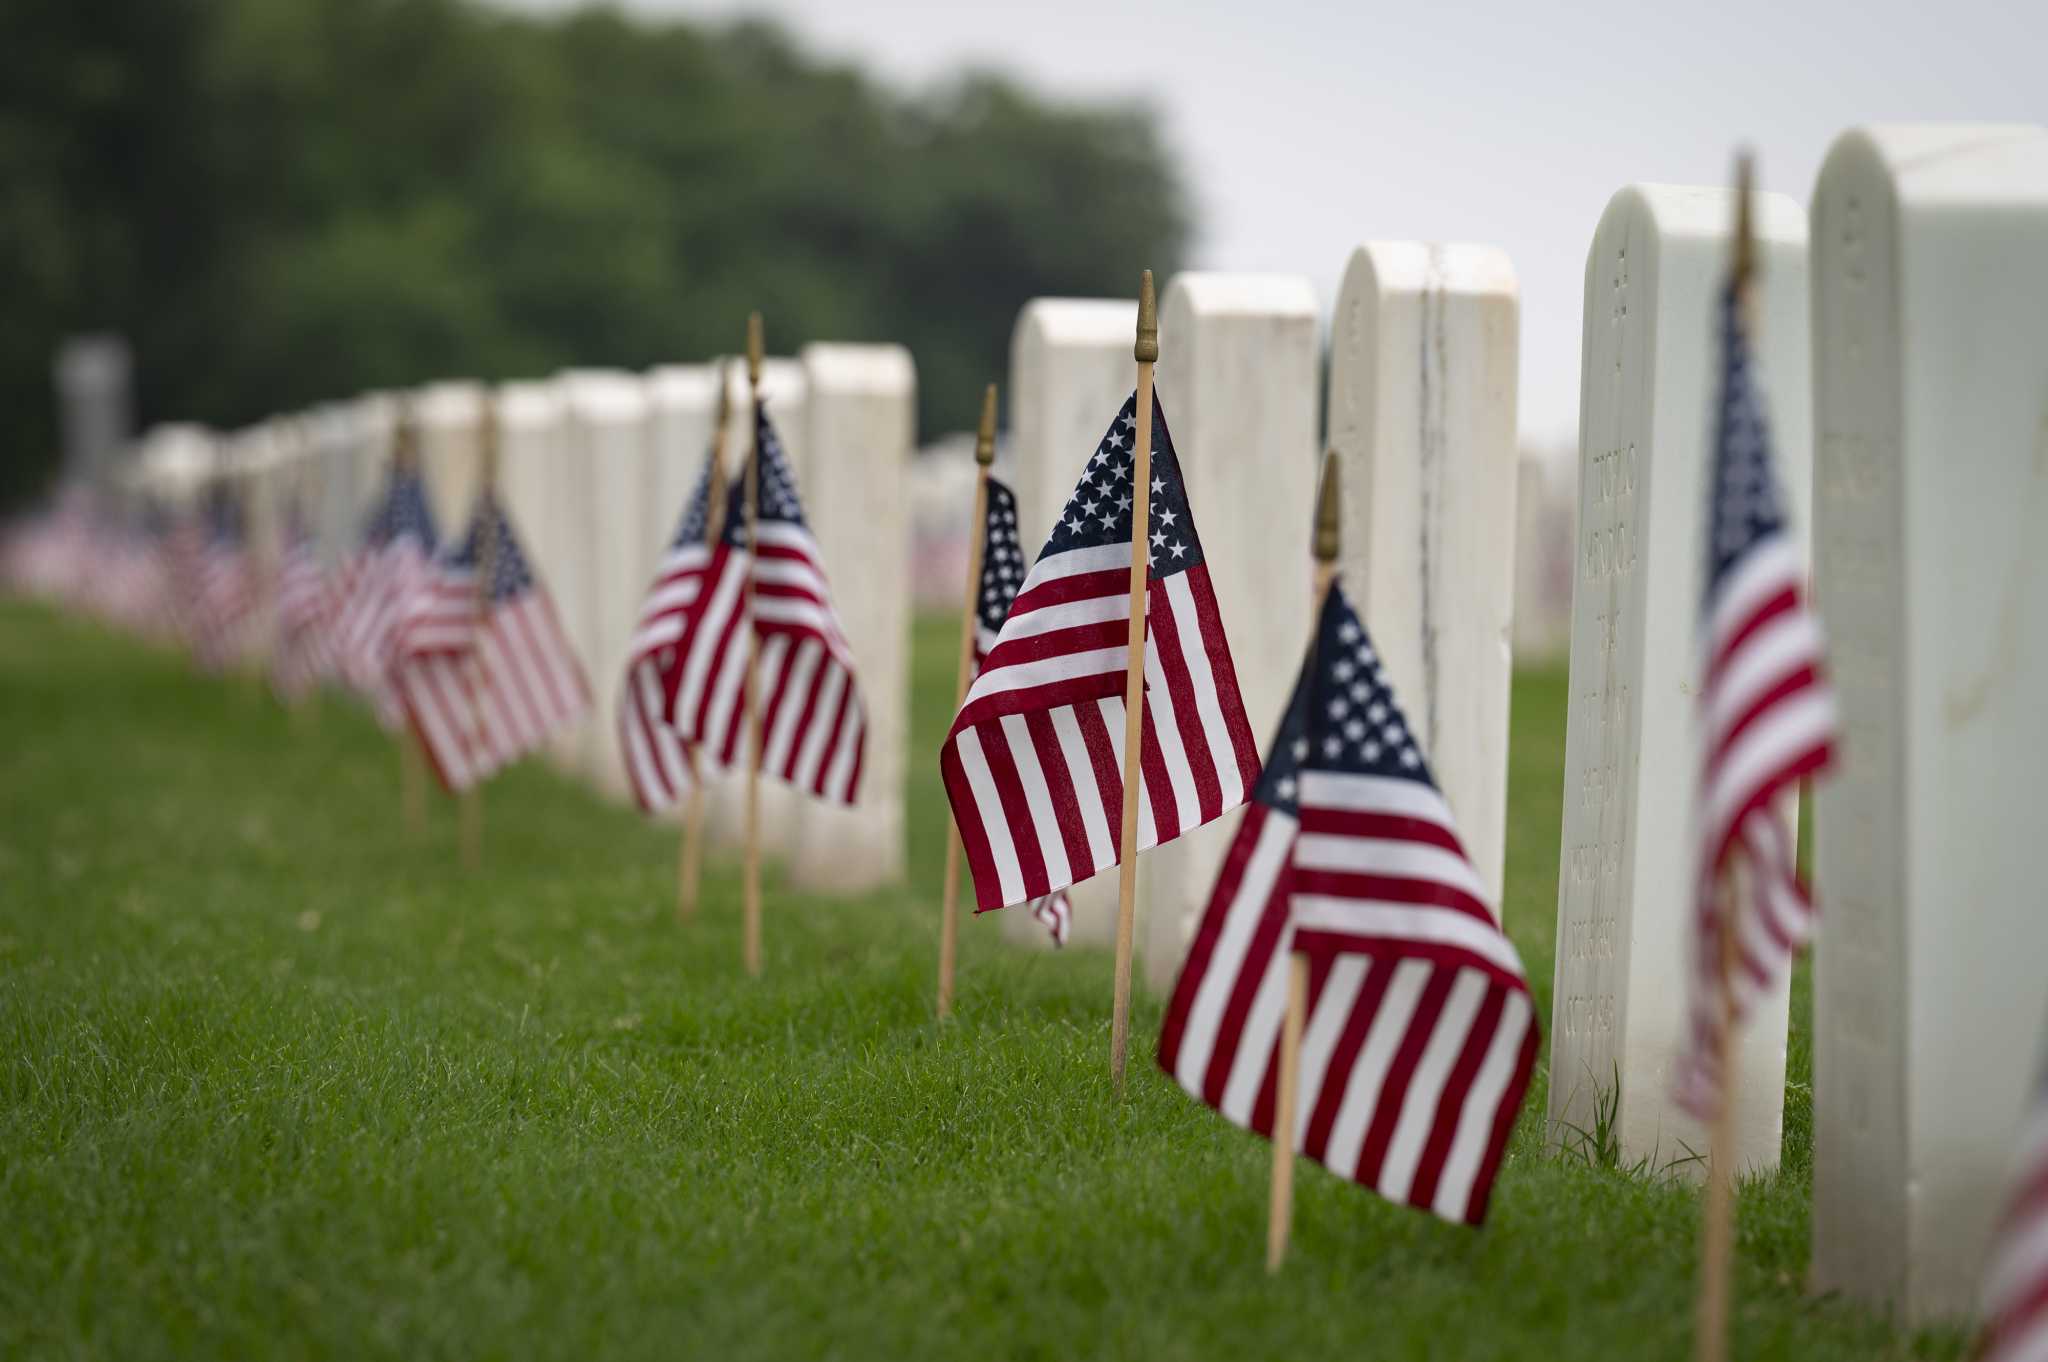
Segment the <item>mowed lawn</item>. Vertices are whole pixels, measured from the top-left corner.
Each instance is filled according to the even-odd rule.
[[[1109,1092],[1107,954],[1006,949],[992,920],[964,924],[958,1020],[931,1021],[943,807],[932,757],[950,709],[953,633],[942,619],[918,630],[911,885],[854,902],[798,897],[770,881],[763,979],[741,972],[736,868],[714,857],[700,920],[679,927],[672,910],[675,839],[530,763],[489,787],[485,873],[456,870],[454,807],[437,797],[423,838],[404,833],[393,744],[340,701],[298,726],[252,682],[198,679],[179,660],[26,606],[0,604],[0,1355],[28,1357],[951,1358],[1681,1358],[1688,1348],[1698,1206],[1694,1190],[1544,1152],[1541,1069],[1481,1233],[1443,1225],[1303,1167],[1293,1260],[1276,1280],[1262,1270],[1268,1148],[1185,1097],[1151,1063],[1161,1001],[1140,995],[1129,1099]],[[1957,1357],[1959,1336],[1903,1336],[1849,1305],[1804,1296],[1810,1178],[1809,1055],[1801,981],[1781,1174],[1742,1193],[1738,1357]],[[1548,1020],[1566,683],[1560,670],[1523,674],[1515,690],[1507,918]]]

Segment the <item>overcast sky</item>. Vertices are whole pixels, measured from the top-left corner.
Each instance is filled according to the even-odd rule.
[[[1144,97],[1159,106],[1197,194],[1202,232],[1192,259],[1197,268],[1298,273],[1313,282],[1327,320],[1348,253],[1359,241],[1383,238],[1484,241],[1506,248],[1519,274],[1523,300],[1521,423],[1527,438],[1548,445],[1575,444],[1582,276],[1586,244],[1608,197],[1629,181],[1724,184],[1737,141],[1757,148],[1761,186],[1805,200],[1833,135],[1857,123],[1912,120],[2048,121],[2048,0],[1729,0],[1716,4],[1590,3],[1354,4],[1339,0],[1037,0],[1033,3],[909,0],[631,0],[628,10],[720,18],[765,13],[781,19],[819,53],[855,57],[901,85],[920,86],[970,63],[1001,68],[1052,94]],[[524,8],[563,9],[571,0],[516,0]]]

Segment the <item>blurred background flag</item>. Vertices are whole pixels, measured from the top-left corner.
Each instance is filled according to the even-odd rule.
[[[591,703],[587,683],[544,589],[535,579],[510,524],[493,497],[480,499],[464,539],[434,563],[428,583],[416,596],[402,630],[396,676],[404,706],[443,785],[453,793],[465,790],[540,746],[551,734],[582,716]],[[487,580],[479,587],[479,564]]]
[[[336,624],[337,665],[352,685],[374,702],[380,721],[394,731],[405,722],[404,710],[391,681],[400,628],[412,610],[416,595],[428,585],[438,537],[423,478],[416,467],[393,465],[383,498],[367,521],[362,546],[343,570]]]
[[[255,585],[245,539],[240,501],[225,486],[217,485],[211,490],[203,514],[203,533],[198,556],[194,620],[194,656],[201,666],[209,670],[223,670],[233,662],[256,602]]]
[[[1133,454],[1136,404],[1134,395],[1111,424],[1009,610],[941,750],[941,770],[975,883],[978,908],[985,911],[1041,897],[1118,863],[1120,856],[1125,681],[1129,633]],[[1151,488],[1151,584],[1147,597],[1146,680],[1138,850],[1168,841],[1242,803],[1259,767],[1222,624],[1162,410],[1155,401]]]
[[[327,576],[319,562],[315,540],[301,503],[295,499],[287,510],[275,601],[277,633],[272,654],[272,686],[278,696],[288,703],[303,699],[330,673],[332,636],[327,615],[330,599]]]
[[[1982,1362],[2048,1362],[2048,1062],[2044,1066],[2032,1103],[2023,1117],[2010,1204],[1990,1261],[1982,1304],[1984,1323],[1981,1348]]]
[[[626,663],[618,722],[625,767],[638,805],[651,814],[671,807],[693,787],[693,764],[684,740],[665,718],[665,699],[693,609],[701,597],[711,559],[708,526],[716,452],[714,447],[683,510],[677,530],[643,602]]]
[[[1163,1026],[1158,1061],[1187,1091],[1235,1123],[1272,1138],[1289,953],[1300,952],[1309,963],[1308,1007],[1300,1060],[1295,1146],[1336,1174],[1450,1221],[1479,1224],[1535,1062],[1539,1034],[1521,961],[1496,923],[1442,796],[1340,582],[1327,593],[1309,657],[1187,956]]]

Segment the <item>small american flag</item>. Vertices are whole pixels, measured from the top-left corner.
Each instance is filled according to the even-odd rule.
[[[277,634],[272,657],[272,683],[275,693],[288,703],[305,697],[331,672],[331,636],[327,614],[329,595],[327,576],[319,562],[315,542],[301,506],[294,502],[287,511],[275,602]]]
[[[394,731],[405,722],[404,710],[392,682],[399,629],[428,581],[438,538],[423,479],[416,469],[393,467],[384,497],[367,522],[362,547],[344,567],[338,581],[334,628],[337,666],[352,686],[372,700],[381,722]]]
[[[1342,1177],[1454,1222],[1479,1224],[1536,1059],[1538,1031],[1521,961],[1497,922],[1370,639],[1339,584],[1331,585],[1307,662],[1183,966],[1162,1030],[1159,1062],[1186,1090],[1234,1123],[1272,1137],[1290,952],[1309,959],[1308,1010],[1301,1049],[1295,1148]]]
[[[754,690],[763,734],[762,771],[833,803],[852,804],[857,796],[865,749],[865,717],[850,649],[831,599],[816,543],[804,521],[794,479],[766,410],[756,404],[755,417],[759,467],[758,556],[746,545],[745,477],[733,479],[720,542],[713,550],[696,601],[687,608],[678,663],[671,672],[667,714],[676,731],[729,768],[740,757],[745,736],[743,683],[748,660],[745,624],[747,580],[752,574],[754,635],[759,651]]]
[[[2048,1362],[2048,1072],[2044,1072],[2022,1124],[2009,1206],[1990,1260],[1982,1303],[1984,1323],[1979,1356],[1982,1362]]]
[[[999,635],[1012,604],[1026,578],[1027,569],[1017,528],[1015,492],[991,475],[985,479],[987,507],[984,528],[982,567],[976,609],[976,634],[972,670],[978,676]],[[1045,927],[1055,948],[1066,945],[1071,933],[1072,903],[1063,888],[1031,901],[1030,915]]]
[[[1138,850],[1164,843],[1242,803],[1259,768],[1214,594],[1162,409],[1154,402],[1151,488],[1132,489],[1136,416],[1132,397],[1111,424],[1011,607],[941,750],[941,770],[983,911],[1043,897],[1119,862],[1133,496],[1150,495],[1150,540]]]
[[[1773,470],[1768,431],[1744,325],[1741,288],[1731,283],[1720,303],[1724,366],[1707,519],[1707,578],[1702,629],[1704,677],[1700,692],[1704,762],[1699,808],[1693,983],[1690,1016],[1675,1080],[1680,1102],[1703,1120],[1714,1117],[1722,1100],[1721,1037],[1740,1021],[1811,936],[1814,908],[1799,874],[1785,804],[1795,799],[1798,783],[1829,765],[1836,732],[1835,698],[1824,677],[1822,632],[1804,600],[1805,571],[1784,517]],[[1721,892],[1723,874],[1738,847],[1748,856],[1750,893],[1739,903]],[[1723,968],[1723,913],[1733,945],[1732,960]]]
[[[714,452],[707,460],[681,516],[680,523],[644,600],[628,654],[618,715],[619,735],[629,779],[638,805],[649,814],[672,807],[693,788],[693,771],[688,745],[665,718],[666,700],[679,649],[683,644],[693,608],[701,597],[712,553],[707,539]]]
[[[216,487],[205,508],[203,537],[199,549],[193,618],[195,658],[204,669],[219,671],[231,665],[246,639],[246,630],[257,600],[252,568],[247,550],[239,501],[226,488]]]
[[[489,494],[481,498],[463,540],[435,561],[426,586],[418,592],[401,630],[395,674],[398,692],[443,785],[452,792],[467,789],[540,746],[552,733],[582,716],[590,703],[587,683],[546,593],[533,576],[509,521]],[[478,562],[489,566],[489,582],[479,590]]]

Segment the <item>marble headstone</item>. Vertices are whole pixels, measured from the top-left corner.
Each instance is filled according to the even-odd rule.
[[[1018,499],[1019,540],[1029,556],[1038,553],[1086,464],[1135,385],[1136,300],[1041,298],[1026,303],[1013,327],[1008,390],[1001,394],[1008,427],[1007,462],[999,461],[995,474],[1008,478]],[[1109,945],[1114,939],[1118,892],[1117,875],[1105,872],[1074,886],[1068,893],[1074,908],[1070,940],[1077,944]],[[1046,929],[1025,911],[996,913],[1004,939],[1034,946],[1050,945]],[[971,512],[971,489],[961,503],[957,514],[964,520]],[[962,588],[955,584],[948,596],[957,611]],[[963,883],[963,900],[973,901]]]
[[[1594,236],[1585,275],[1579,496],[1548,1112],[1550,1140],[1569,1147],[1593,1130],[1601,1103],[1614,1101],[1622,1158],[1693,1174],[1703,1171],[1707,1133],[1672,1100],[1672,1075],[1685,1018],[1692,914],[1694,797],[1701,763],[1697,733],[1698,631],[1704,580],[1705,496],[1719,365],[1717,306],[1729,265],[1735,196],[1726,189],[1638,184],[1611,199]],[[1760,274],[1756,287],[1757,348],[1780,478],[1795,536],[1806,533],[1811,475],[1805,214],[1783,195],[1756,194],[1753,205]],[[1790,985],[1783,982],[1763,997],[1740,1034],[1735,1095],[1737,1167],[1773,1169],[1779,1160]]]
[[[902,879],[906,860],[906,786],[909,758],[910,581],[909,466],[916,442],[916,374],[910,353],[898,345],[812,344],[800,353],[807,381],[809,432],[805,505],[856,665],[868,726],[858,803],[850,809],[805,798],[790,870],[793,882],[814,889],[854,894]]]
[[[1320,463],[1317,446],[1319,381],[1318,308],[1309,281],[1293,276],[1185,272],[1172,278],[1161,299],[1157,391],[1171,431],[1255,742],[1267,743],[1297,678],[1309,629],[1313,572],[1309,548]],[[1146,981],[1157,992],[1170,989],[1242,811],[1238,809],[1145,855],[1140,869],[1140,943]]]
[[[1340,290],[1331,339],[1328,442],[1340,460],[1343,574],[1452,812],[1468,855],[1499,908],[1505,850],[1507,758],[1517,481],[1518,286],[1512,264],[1499,249],[1482,245],[1373,241],[1353,252]]]
[[[437,524],[448,535],[467,525],[481,479],[483,419],[487,394],[482,384],[464,380],[430,383],[415,394],[411,411],[417,424],[419,454]]]
[[[2048,754],[2048,404],[2048,131],[2037,127],[1903,126],[1850,131],[1835,142],[1814,190],[1815,603],[1827,631],[1843,723],[1839,769],[1816,784],[1814,850],[1820,921],[1814,970],[1815,1124],[1812,1285],[1891,1308],[1910,1324],[1968,1314],[1974,1306],[2043,1032],[2048,921],[2035,854],[2044,826],[2038,787]]]

